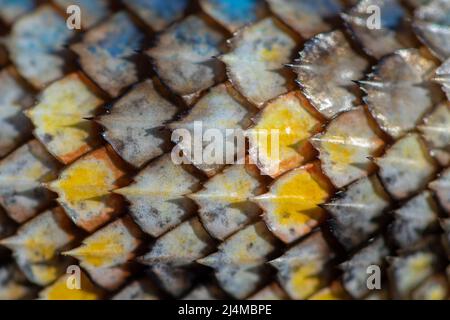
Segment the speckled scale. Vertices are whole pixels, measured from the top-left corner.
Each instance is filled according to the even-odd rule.
[[[276,248],[277,240],[266,227],[262,221],[250,225],[239,231],[223,242],[218,248],[217,252],[198,261],[213,268],[217,279],[223,289],[237,299],[243,299],[256,290],[264,281],[268,271],[267,266],[265,263],[270,255]]]
[[[21,75],[37,88],[41,88],[64,75],[65,61],[64,57],[62,54],[69,40],[74,34],[66,26],[65,20],[58,12],[48,5],[43,5],[31,13],[20,18],[12,27],[11,32],[8,36],[5,41],[9,54],[12,61]]]
[[[17,19],[21,16],[29,12],[35,8],[36,4],[36,0],[0,0],[0,19],[9,24],[11,24]]]
[[[115,102],[109,112],[103,115],[96,117],[95,121],[102,125],[105,129],[103,136],[113,147],[116,152],[126,161],[136,167],[140,167],[149,161],[161,155],[168,146],[169,137],[168,133],[164,128],[167,122],[173,118],[177,112],[178,108],[159,94],[152,80],[147,80],[136,85],[125,95]]]
[[[391,136],[396,139],[413,129],[418,125],[427,112],[431,110],[436,103],[441,99],[441,91],[431,80],[436,65],[434,61],[423,56],[418,49],[402,49],[381,59],[364,80],[359,82],[360,87],[366,94],[364,100],[367,104],[372,115],[382,129]]]
[[[18,79],[17,77],[17,73],[14,68],[10,67],[1,70],[0,73],[0,158],[6,155],[24,142],[30,136],[31,130],[31,124],[22,111],[31,105],[32,96]]]
[[[446,168],[441,172],[439,174],[435,180],[429,183],[429,188],[435,192],[438,198],[440,204],[445,211],[450,215],[450,169]]]
[[[375,159],[376,164],[380,167],[379,176],[386,190],[396,199],[403,199],[412,195],[423,188],[432,178],[437,169],[435,161],[430,156],[423,140],[416,133],[412,133],[405,136],[394,143],[386,152],[382,157]]]
[[[265,18],[252,25],[240,29],[229,41],[230,51],[224,55],[220,56],[220,60],[224,62],[226,66],[229,79],[240,93],[256,106],[261,108],[264,103],[288,91],[290,87],[289,75],[284,67],[289,61],[296,44],[295,40],[290,33],[277,23],[275,19],[271,18]]]
[[[386,264],[385,257],[389,255],[390,251],[385,241],[382,237],[378,237],[369,241],[369,244],[358,251],[348,260],[341,264],[340,267],[343,271],[342,280],[343,285],[347,292],[353,297],[357,299],[361,299],[370,293],[368,286],[367,288],[369,269],[372,266],[378,266],[381,272],[380,276],[386,272],[385,267]]]
[[[127,87],[134,83],[138,80],[137,70],[131,58],[140,47],[145,36],[132,21],[129,15],[123,11],[119,11],[100,24],[99,26],[86,32],[83,36],[82,41],[74,44],[70,47],[79,57],[82,70],[98,85],[112,97],[116,97]]]
[[[280,257],[270,262],[278,271],[277,276],[279,283],[292,299],[306,299],[327,285],[330,270],[328,264],[335,256],[324,238],[322,233],[319,231],[310,235],[288,250]]]
[[[203,189],[188,196],[195,201],[199,206],[198,214],[204,226],[212,236],[218,239],[223,240],[249,223],[257,219],[261,211],[257,205],[249,200],[263,192],[263,183],[255,167],[250,165],[233,165],[226,168],[220,173],[214,176],[209,180],[203,184]]]
[[[359,245],[368,239],[373,234],[383,226],[383,220],[386,220],[384,210],[388,208],[390,204],[390,199],[384,190],[379,180],[376,175],[371,175],[373,176],[362,178],[351,184],[328,202],[322,206],[331,214],[330,224],[333,234],[346,249],[351,249]]]
[[[192,218],[180,224],[176,227],[157,239],[149,251],[139,258],[139,262],[148,265],[155,265],[162,264],[177,267],[191,265],[197,260],[211,253],[214,247],[214,242],[202,225],[197,217]]]
[[[414,41],[411,37],[410,31],[407,24],[405,23],[408,16],[407,12],[398,0],[365,0],[360,2],[346,13],[341,14],[352,35],[362,44],[362,48],[370,55],[378,59],[401,48],[410,47],[414,45]],[[371,20],[375,17],[375,8],[380,12],[380,27],[374,27],[370,24],[375,22]]]
[[[441,60],[444,60],[450,57],[450,2],[447,0],[433,0],[417,8],[414,13],[413,27],[417,36],[431,51],[436,56]]]
[[[200,5],[204,11],[216,20],[231,32],[234,32],[238,29],[244,26],[255,22],[266,14],[266,8],[263,0],[201,0]]]
[[[162,81],[175,93],[183,97],[188,104],[192,104],[199,96],[202,91],[210,87],[223,78],[223,65],[215,57],[221,53],[221,45],[225,39],[221,33],[207,24],[201,17],[195,15],[191,15],[170,27],[159,34],[156,41],[155,46],[145,52],[152,60],[156,72]]]
[[[94,282],[103,287],[110,290],[114,290],[123,284],[130,275],[130,273],[125,266],[127,262],[132,260],[135,256],[135,251],[141,243],[142,232],[133,222],[131,218],[128,216],[114,221],[85,238],[80,246],[63,253],[79,260],[81,265],[90,275]]]
[[[340,1],[336,0],[304,0],[300,1],[284,0],[268,0],[268,3],[273,13],[280,17],[283,21],[296,31],[305,39],[310,38],[318,33],[330,31],[332,28],[332,24],[329,20],[337,19],[340,11],[342,10],[342,5]]]
[[[164,0],[123,0],[123,4],[136,14],[150,27],[156,31],[162,30],[178,19],[182,17],[189,4],[189,0],[172,0],[168,1]]]
[[[109,8],[109,4],[107,0],[94,0],[96,1],[88,0],[54,0],[55,4],[61,8],[65,13],[69,6],[74,5],[80,6],[81,14],[81,28],[91,28],[102,20],[106,18],[111,13]]]
[[[421,241],[426,235],[432,233],[437,230],[438,225],[439,211],[430,191],[423,191],[423,192],[409,200],[393,212],[394,220],[389,230],[392,237],[400,249],[401,248],[406,248],[414,245]]]
[[[18,265],[30,281],[39,285],[48,285],[58,277],[63,272],[64,268],[68,265],[69,261],[60,257],[60,253],[71,245],[76,238],[76,230],[64,212],[60,207],[55,209],[46,211],[20,226],[15,235],[7,238],[0,241],[0,245],[3,245],[11,249]]]
[[[297,82],[305,95],[320,113],[327,118],[332,118],[339,113],[347,111],[351,109],[359,104],[359,95],[355,89],[357,85],[353,82],[363,78],[363,73],[368,66],[367,60],[355,52],[346,38],[343,32],[339,30],[334,31],[319,34],[307,41],[298,59],[296,59],[292,67],[297,76]]]
[[[436,69],[435,75],[436,76],[432,79],[441,85],[443,90],[446,94],[447,98],[447,100],[450,100],[450,59],[446,59],[440,67]]]
[[[422,124],[417,127],[421,132],[430,150],[430,154],[443,166],[446,166],[450,164],[450,102],[443,102],[436,106],[432,112],[425,117]]]
[[[130,204],[130,214],[143,231],[157,238],[170,229],[178,225],[194,213],[195,204],[186,196],[200,188],[199,180],[180,165],[175,165],[168,153],[151,162],[138,173],[134,178],[134,182],[125,187],[115,191],[115,193],[120,194],[126,198]]]
[[[50,205],[50,203],[54,198],[54,194],[47,190],[42,184],[55,178],[59,168],[57,161],[53,158],[37,140],[33,140],[20,147],[0,161],[0,203],[12,219],[21,223],[29,219]]]

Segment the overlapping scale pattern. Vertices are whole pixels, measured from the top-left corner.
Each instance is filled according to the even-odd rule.
[[[413,1],[381,0],[344,1],[232,0],[64,1],[0,0],[0,283],[0,299],[224,299],[445,299],[449,298],[450,215],[449,20],[450,0]],[[247,135],[243,163],[210,164],[188,156],[197,147],[171,133],[183,131],[193,134],[199,122],[205,129],[240,130]],[[83,15],[81,31],[66,28],[64,9],[70,4],[80,5]],[[249,134],[261,130],[279,130],[279,158],[269,152],[272,135],[258,139]],[[381,28],[371,28],[368,7],[381,9]],[[380,289],[368,286],[368,269],[381,272]],[[222,160],[236,157],[235,151],[224,149]],[[77,284],[67,270],[81,270]],[[204,154],[209,151],[207,143],[198,148]],[[228,136],[223,145],[237,142]],[[81,290],[71,290],[69,285],[81,285]]]

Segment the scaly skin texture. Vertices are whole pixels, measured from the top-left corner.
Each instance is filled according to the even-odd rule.
[[[450,0],[361,0],[301,0],[174,0],[68,1],[0,0],[0,35],[0,299],[159,299],[168,297],[190,299],[445,299],[449,298],[450,215],[450,114],[449,89]],[[279,159],[270,152],[272,134],[263,140],[248,136],[243,164],[174,163],[170,155],[174,147],[186,157],[193,145],[170,135],[175,129],[193,133],[196,121],[206,129],[238,129],[247,133],[264,130],[279,130]],[[82,11],[81,31],[66,29],[64,12],[68,4],[78,4]],[[381,8],[381,30],[367,27],[367,9],[375,4]],[[381,274],[381,290],[367,288],[367,271],[375,265]],[[67,266],[80,270],[81,290],[69,290]],[[224,158],[235,157],[233,150],[224,149]],[[202,144],[199,149],[207,153],[208,145]]]

